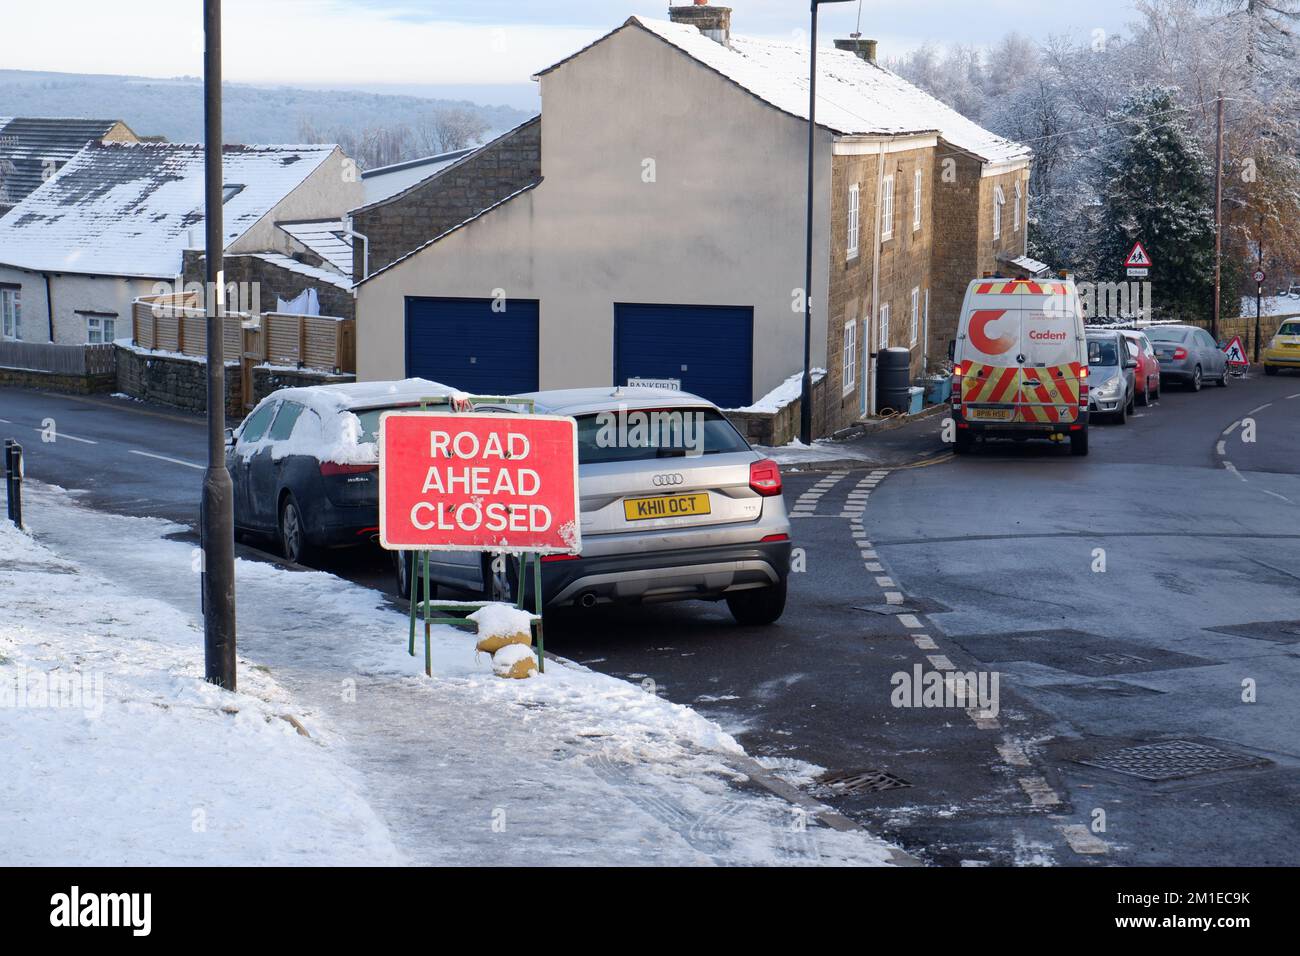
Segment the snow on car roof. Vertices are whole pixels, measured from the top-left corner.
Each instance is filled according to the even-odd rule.
[[[359,382],[288,388],[278,390],[267,397],[288,399],[308,406],[319,412],[382,407],[386,405],[416,402],[426,398],[446,398],[459,393],[457,389],[421,377],[394,381]]]
[[[844,135],[898,135],[914,133],[939,133],[949,143],[988,162],[1006,162],[1031,159],[1031,148],[992,133],[889,70],[846,51],[818,49],[818,125]],[[697,27],[634,15],[620,29],[633,25],[647,30],[781,111],[806,120],[808,116],[809,52],[808,45],[731,34],[729,47],[705,36]],[[538,74],[548,73],[567,61],[561,61]]]

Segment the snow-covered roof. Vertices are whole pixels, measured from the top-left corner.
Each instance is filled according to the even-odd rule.
[[[348,277],[341,275],[332,269],[309,265],[282,254],[276,253],[249,253],[244,254],[306,277],[333,285],[341,289],[348,290],[352,289],[352,282]]]
[[[117,126],[120,121],[76,118],[38,117],[0,117],[0,203],[17,204],[42,184],[49,176],[51,170],[57,170],[92,142],[99,142]]]
[[[0,220],[0,263],[37,270],[103,275],[169,278],[181,272],[181,251],[204,240],[204,147],[197,145],[129,143],[91,144]],[[223,208],[223,231],[227,245],[244,234],[315,171],[338,148],[332,145],[272,146],[227,146],[223,147],[223,179],[229,194]]]
[[[818,48],[817,124],[841,135],[895,135],[937,131],[948,143],[987,162],[1005,162],[1031,158],[1030,148],[995,135],[887,69],[859,58],[852,52]],[[809,45],[730,34],[730,48],[704,35],[697,27],[633,15],[620,29],[637,26],[664,40],[776,108],[801,119],[808,118],[809,80]],[[567,61],[561,61],[538,74],[549,72]]]
[[[476,146],[364,171],[361,173],[365,204],[370,205],[397,194],[439,172],[475,151]]]
[[[346,276],[351,276],[353,260],[352,243],[351,237],[344,231],[344,224],[340,218],[331,220],[291,221],[278,221],[276,225]]]

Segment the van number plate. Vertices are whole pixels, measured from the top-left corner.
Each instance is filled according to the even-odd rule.
[[[702,515],[708,515],[711,511],[710,499],[707,493],[645,498],[624,499],[625,520],[634,521]]]
[[[974,421],[1010,421],[1014,413],[1014,409],[1010,408],[984,407],[986,408],[969,408],[967,417]]]

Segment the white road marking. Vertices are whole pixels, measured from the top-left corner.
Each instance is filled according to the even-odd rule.
[[[1292,400],[1300,398],[1300,393],[1286,396],[1286,400]]]
[[[1241,421],[1239,420],[1234,422],[1220,433],[1225,436],[1229,436],[1241,425]]]
[[[1272,403],[1266,403],[1254,409],[1247,413],[1247,415],[1254,415],[1263,410],[1271,407]]]
[[[894,605],[901,605],[903,602],[903,594],[900,592],[892,591],[885,593],[886,603]]]
[[[984,712],[975,709],[968,709],[967,714],[977,728],[982,730],[997,731],[1002,730],[1001,725],[997,718],[989,716]]]
[[[873,562],[866,562],[865,567],[868,572],[875,573],[883,572],[883,567],[881,564]]]
[[[1086,826],[1079,824],[1071,824],[1058,827],[1073,851],[1081,855],[1103,855],[1109,853],[1109,845],[1092,833]]]
[[[149,458],[165,461],[198,470],[205,470],[205,466],[170,457],[132,449],[130,453]]]
[[[997,749],[1005,763],[1013,766],[1024,767],[1032,766],[1029,759],[1020,743],[1008,737],[1004,737],[1003,742],[997,745]]]
[[[1021,777],[1018,781],[1023,791],[1029,796],[1033,806],[1056,806],[1062,802],[1059,796],[1041,776]]]
[[[1267,489],[1258,489],[1267,494],[1273,496],[1287,503],[1291,503],[1291,500],[1285,496]]]
[[[98,441],[82,438],[58,431],[57,427],[52,433],[55,444],[60,439],[66,439],[86,444],[97,445]],[[34,430],[43,432],[46,430],[41,426],[33,426]]]
[[[938,653],[933,655],[928,655],[927,659],[936,670],[951,670],[955,669],[953,663],[944,655]]]
[[[1225,460],[1223,463],[1225,468],[1241,481],[1246,482],[1247,480],[1244,476],[1243,477],[1232,462]]]
[[[913,640],[918,649],[928,651],[939,649],[937,645],[927,634],[912,634]]]
[[[877,576],[875,579],[875,583],[882,588],[891,588],[895,586],[893,579],[887,576]]]
[[[1226,446],[1224,441],[1220,440],[1216,445],[1216,454],[1221,457],[1226,455]]]
[[[919,620],[915,615],[907,614],[900,614],[897,618],[901,625],[908,630],[918,630],[923,626]]]

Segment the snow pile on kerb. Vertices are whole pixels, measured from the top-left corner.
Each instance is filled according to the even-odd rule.
[[[203,681],[202,633],[192,619],[158,600],[119,595],[106,580],[56,555],[4,522],[0,526],[0,763],[0,802],[7,821],[0,831],[0,858],[10,865],[308,865],[403,862],[385,827],[357,792],[355,776],[336,759],[330,739],[309,716],[299,721],[313,736],[304,738],[287,718],[302,715],[289,695],[262,671],[240,661],[241,693],[231,694]]]
[[[500,680],[489,659],[475,651],[475,635],[441,625],[432,628],[432,679],[423,674],[423,652],[407,655],[408,617],[377,592],[319,572],[303,573],[240,559],[236,564],[240,652],[273,674],[317,742],[324,738],[359,776],[366,798],[410,862],[421,864],[885,864],[891,848],[864,832],[841,833],[808,824],[782,799],[734,785],[744,777],[730,764],[743,753],[734,739],[700,714],[645,689],[561,659],[548,658],[545,673],[528,680]],[[66,496],[30,482],[26,510],[41,539],[112,576],[126,603],[107,606],[124,653],[106,671],[138,669],[129,648],[153,643],[180,626],[190,667],[184,674],[193,693],[216,693],[198,683],[200,636],[192,545],[160,537],[178,529],[162,521],[112,516],[70,505]],[[285,749],[222,747],[202,736],[160,747],[176,771],[130,756],[129,772],[159,776],[158,793],[197,762],[187,749],[202,755],[195,777],[207,780],[223,766],[254,809],[274,804],[267,792],[287,786],[304,811],[288,817],[283,840],[298,841],[300,816],[319,815],[322,835],[302,847],[304,860],[315,861],[331,851],[313,845],[326,839],[357,863],[385,861],[378,844],[335,836],[344,823],[367,833],[339,781],[321,781],[323,770],[285,759]],[[120,829],[136,825],[118,803],[101,814],[90,808],[117,799],[101,791],[76,808],[75,819]],[[311,746],[281,720],[257,721],[257,731],[298,746]],[[61,760],[50,778],[76,787],[84,775],[71,760]],[[138,611],[158,606],[131,593],[164,599],[181,613],[155,619]],[[5,793],[6,806],[39,807],[38,792]],[[260,686],[257,671],[245,662],[240,679],[251,688]],[[157,734],[138,734],[145,751],[158,746]],[[179,802],[187,807],[199,797],[183,787]],[[3,743],[0,758],[22,765]],[[83,589],[86,608],[99,599]],[[301,791],[319,786],[318,800]]]

